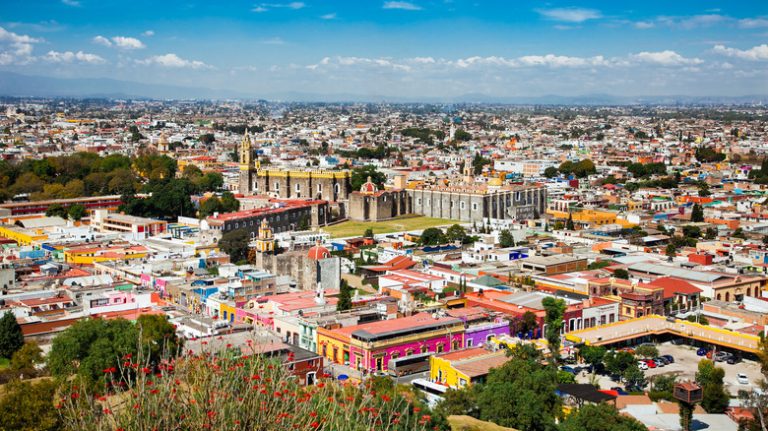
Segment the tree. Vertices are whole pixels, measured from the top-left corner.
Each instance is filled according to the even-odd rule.
[[[0,319],[0,358],[11,358],[24,344],[24,339],[21,328],[17,321],[15,316],[9,311],[6,311]]]
[[[637,363],[633,363],[627,367],[622,375],[626,383],[626,388],[640,388],[644,387],[646,382],[645,377],[643,371],[639,369]]]
[[[624,279],[629,279],[629,274],[627,270],[622,268],[618,268],[613,271],[613,275],[615,278]]]
[[[515,246],[514,238],[511,232],[507,229],[500,230],[499,239],[499,243],[502,248],[513,247]]]
[[[731,235],[733,238],[746,239],[746,235],[741,227],[737,228],[736,228]]]
[[[138,345],[136,327],[130,322],[124,319],[107,320],[99,318],[78,321],[54,338],[47,360],[49,369],[54,376],[64,378],[74,374],[80,376],[85,384],[95,389],[105,382],[108,376],[103,370],[118,366],[118,361],[126,355],[131,354],[136,354]]]
[[[545,310],[545,323],[547,326],[545,334],[551,354],[555,362],[559,359],[560,354],[561,332],[563,325],[563,318],[566,308],[566,304],[563,299],[547,296],[542,301],[542,305]]]
[[[68,216],[67,211],[62,205],[58,204],[53,204],[47,208],[45,213],[46,217],[56,217],[67,218]]]
[[[701,404],[704,409],[709,413],[723,413],[729,404],[729,396],[725,390],[723,384],[725,373],[722,367],[717,367],[713,361],[705,359],[699,362],[698,369],[695,377],[696,381],[703,389],[703,398]]]
[[[519,325],[517,331],[522,333],[524,338],[528,333],[531,333],[536,330],[539,326],[538,319],[535,313],[531,311],[526,311],[520,319]]]
[[[433,227],[425,229],[419,239],[420,245],[437,245],[442,244],[446,242],[446,237],[442,230],[438,228]]]
[[[586,404],[574,412],[567,416],[565,420],[561,422],[560,431],[581,431],[585,430],[596,431],[647,431],[647,428],[641,423],[633,418],[620,413],[613,405],[606,403],[598,404]]]
[[[568,230],[575,230],[575,227],[572,216],[572,213],[569,213],[569,216],[566,223],[565,228]]]
[[[665,253],[667,257],[672,258],[676,257],[677,253],[677,249],[675,245],[671,243],[666,246]]]
[[[472,385],[461,389],[449,389],[442,395],[442,399],[435,408],[435,413],[447,417],[453,415],[465,415],[474,416],[478,415],[477,399],[479,386]]]
[[[341,279],[340,284],[340,290],[338,298],[337,307],[337,311],[341,311],[350,310],[352,307],[352,290],[353,290],[345,279]]]
[[[552,178],[557,177],[559,173],[557,168],[553,166],[546,167],[543,173],[546,178]]]
[[[606,347],[600,346],[592,346],[586,345],[581,347],[579,351],[580,356],[584,359],[585,362],[592,366],[593,370],[595,369],[596,365],[602,363],[606,355],[607,351]]]
[[[74,204],[69,207],[68,213],[68,217],[72,220],[76,221],[80,221],[86,214],[86,209],[83,205],[79,204]]]
[[[12,370],[21,372],[25,375],[30,375],[35,373],[37,365],[44,363],[44,359],[42,355],[42,351],[36,342],[30,341],[32,342],[26,342],[20,349],[15,352],[11,358],[10,367]]]
[[[658,350],[655,346],[648,344],[644,344],[635,349],[635,355],[648,359],[649,358],[656,358],[659,354]]]
[[[695,203],[691,211],[691,221],[695,223],[703,222],[704,220],[703,210],[701,206],[697,203]]]
[[[139,316],[136,322],[136,327],[139,332],[144,351],[149,357],[151,361],[158,362],[163,358],[174,357],[180,354],[183,346],[183,340],[177,336],[175,326],[169,322],[165,315],[147,314]]]
[[[614,375],[623,375],[624,371],[633,364],[636,364],[635,356],[625,351],[609,351],[604,358],[605,365],[608,372]]]
[[[466,232],[464,228],[458,224],[454,224],[448,228],[446,232],[446,236],[447,240],[451,242],[458,241],[464,243],[468,237]]]
[[[54,398],[57,388],[57,384],[54,380],[47,379],[33,383],[14,380],[6,385],[0,395],[0,430],[5,431],[17,430],[30,431],[54,431],[63,429],[60,416],[54,405]]]
[[[374,233],[372,228],[367,228],[364,233],[363,237],[368,238],[374,238]]]
[[[472,139],[472,135],[469,133],[462,129],[457,129],[454,134],[454,139],[458,141],[462,141],[464,142],[468,141]]]
[[[473,172],[476,176],[482,173],[484,166],[491,164],[491,160],[483,157],[478,151],[472,160]]]
[[[365,165],[367,166],[353,169],[351,176],[351,187],[353,191],[360,190],[363,184],[367,182],[369,177],[374,184],[380,189],[383,189],[385,183],[387,178],[385,174],[377,170],[375,166],[371,165]]]
[[[239,262],[245,260],[247,256],[250,237],[248,231],[244,229],[239,229],[224,233],[218,242],[220,248],[229,255],[232,262]]]
[[[561,399],[555,393],[557,382],[557,371],[554,367],[541,365],[539,356],[528,346],[516,346],[512,351],[512,359],[501,366],[491,370],[477,398],[480,419],[492,422],[499,425],[529,431],[556,431],[555,418],[560,415]]]

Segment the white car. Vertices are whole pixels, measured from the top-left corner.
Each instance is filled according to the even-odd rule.
[[[737,376],[737,380],[739,384],[744,385],[749,385],[749,380],[746,374],[742,373],[738,373]]]
[[[649,369],[648,364],[644,361],[638,361],[637,364],[639,369],[642,370],[647,370]]]

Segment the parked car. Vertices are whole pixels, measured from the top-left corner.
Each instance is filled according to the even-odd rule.
[[[666,360],[668,364],[674,363],[675,361],[673,356],[668,354],[660,356]]]
[[[562,371],[564,371],[575,375],[578,374],[579,370],[578,370],[574,367],[572,367],[568,365],[564,365],[560,367],[561,372]]]
[[[747,385],[749,384],[749,380],[746,374],[742,373],[738,373],[737,376],[737,380],[739,384],[743,385]]]
[[[655,357],[657,358],[653,358],[654,361],[658,367],[663,367],[668,364],[666,360],[664,358],[660,357]]]
[[[733,356],[730,352],[719,351],[714,354],[713,360],[717,362],[722,362],[726,361],[732,356]]]
[[[742,358],[738,356],[734,355],[731,355],[726,361],[726,363],[732,365],[741,362]]]
[[[708,348],[702,347],[696,351],[697,356],[706,356],[710,351]]]
[[[645,361],[645,362],[649,368],[656,368],[657,366],[656,362],[654,360],[650,359],[646,360]]]
[[[623,388],[619,387],[611,387],[610,389],[617,392],[620,395],[628,395],[628,391],[627,393]]]
[[[649,368],[649,366],[647,362],[645,361],[638,361],[637,365],[640,370],[648,370]]]

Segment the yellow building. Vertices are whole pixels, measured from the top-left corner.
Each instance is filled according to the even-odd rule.
[[[506,349],[500,349],[496,351],[490,351],[483,348],[472,348],[436,355],[430,357],[430,381],[446,385],[452,388],[460,388],[470,384],[484,381],[491,368],[497,368],[509,360]]]
[[[35,242],[44,240],[49,237],[41,231],[37,230],[20,228],[21,227],[6,225],[4,225],[0,227],[0,236],[16,241],[20,245],[30,245]]]
[[[571,212],[560,211],[548,209],[546,213],[550,215],[555,219],[565,221],[571,217],[575,225],[585,228],[595,228],[601,226],[613,224],[619,224],[625,227],[630,227],[635,225],[623,219],[619,218],[617,212],[612,211],[589,209],[584,209]]]
[[[148,249],[143,246],[123,246],[101,247],[97,245],[95,246],[83,247],[66,250],[64,252],[64,259],[66,263],[85,265],[92,265],[100,262],[139,259],[147,257],[148,253]]]

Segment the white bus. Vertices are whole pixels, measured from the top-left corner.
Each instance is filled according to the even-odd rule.
[[[414,379],[411,383],[413,386],[425,394],[426,400],[430,408],[434,408],[443,398],[444,393],[450,388],[446,386],[434,383],[426,379],[418,378],[420,379]]]

